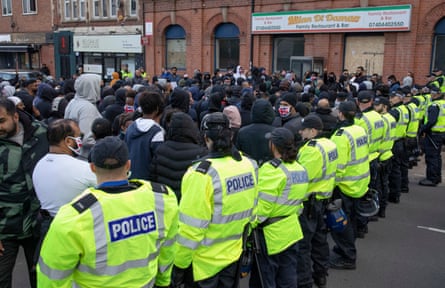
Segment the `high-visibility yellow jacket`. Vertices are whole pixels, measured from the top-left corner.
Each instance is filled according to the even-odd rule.
[[[340,128],[332,135],[331,140],[336,144],[339,157],[336,176],[336,184],[345,195],[354,198],[360,198],[367,192],[369,182],[370,182],[368,137],[367,134],[363,128],[357,125],[351,125]]]
[[[405,105],[407,107],[410,117],[406,132],[406,137],[409,138],[416,138],[417,136],[418,131],[420,122],[420,111],[416,104],[412,102],[409,103]]]
[[[436,133],[444,133],[445,131],[445,99],[438,99],[440,100],[435,100],[429,105],[432,106],[437,106],[439,110],[438,118],[436,122],[431,128],[431,132]],[[428,114],[427,112],[425,119],[425,123],[427,123],[429,118],[428,119]]]
[[[379,160],[381,161],[385,161],[389,159],[393,156],[392,149],[394,142],[395,138],[395,134],[397,125],[396,121],[392,115],[388,113],[381,114],[385,124],[384,132],[384,136],[380,146],[380,153]]]
[[[396,119],[397,124],[396,129],[395,140],[398,140],[406,137],[406,133],[408,125],[410,118],[408,108],[401,102],[397,104],[391,108],[397,110],[399,114],[399,119]]]
[[[383,132],[384,125],[383,120],[380,114],[374,110],[366,110],[355,119],[354,123],[359,126],[363,128],[367,132],[368,138],[369,154],[369,162],[379,157],[379,153],[380,145],[382,140],[384,131]]]
[[[334,142],[327,138],[316,138],[308,141],[305,145],[300,148],[297,157],[297,161],[307,170],[309,181],[308,193],[305,198],[310,196],[311,193],[315,193],[316,200],[327,199],[332,196],[332,192],[335,186],[335,180],[338,158],[338,153],[337,148]]]
[[[240,162],[229,156],[218,158],[211,158],[195,164],[188,169],[183,178],[181,188],[182,198],[180,204],[180,212],[179,231],[177,239],[178,252],[175,261],[175,265],[180,268],[187,268],[192,263],[194,280],[197,281],[209,278],[215,275],[224,268],[238,260],[242,251],[242,237],[244,226],[253,220],[254,209],[257,196],[257,178],[258,168],[255,161],[243,156]]]
[[[303,209],[302,202],[305,198],[308,186],[308,177],[305,168],[295,161],[291,163],[285,163],[278,159],[274,159],[263,164],[259,170],[258,191],[259,191],[258,202],[257,219],[256,223],[263,224],[267,223],[267,219],[273,219],[276,217],[284,217],[278,221],[263,227],[264,236],[268,255],[273,255],[283,251],[296,242],[304,237],[301,228],[298,217],[300,210]]]
[[[111,193],[93,188],[88,189],[71,203],[62,207],[54,219],[43,244],[37,269],[39,287],[72,287],[73,283],[81,287],[151,287],[155,284],[159,286],[168,286],[170,282],[173,261],[175,256],[175,249],[174,240],[177,233],[178,217],[178,207],[176,197],[172,190],[164,185],[137,180],[132,180],[133,190],[117,193]]]

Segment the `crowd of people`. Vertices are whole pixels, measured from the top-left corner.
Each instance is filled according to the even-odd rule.
[[[409,72],[400,83],[395,75],[388,76],[385,84],[377,73],[369,77],[361,66],[354,73],[344,70],[339,78],[332,72],[307,72],[301,80],[294,73],[284,70],[269,76],[265,68],[252,67],[247,73],[241,65],[224,72],[218,70],[211,75],[196,69],[191,77],[186,74],[179,76],[176,68],[164,69],[160,75],[149,78],[142,69],[137,69],[133,75],[125,64],[112,82],[104,84],[99,75],[83,73],[62,82],[34,79],[19,81],[15,87],[6,81],[0,83],[0,166],[0,287],[11,287],[13,270],[19,247],[24,247],[32,287],[70,287],[74,283],[83,287],[237,287],[240,275],[250,274],[250,287],[326,287],[328,269],[356,269],[357,252],[355,239],[367,237],[368,223],[386,217],[387,203],[399,204],[403,193],[408,193],[409,171],[424,153],[426,162],[426,176],[418,185],[435,186],[442,182],[441,150],[445,137],[445,75],[436,68],[421,86]],[[342,221],[333,224],[326,220],[333,204],[341,211]],[[335,245],[329,248],[327,237],[330,233]]]

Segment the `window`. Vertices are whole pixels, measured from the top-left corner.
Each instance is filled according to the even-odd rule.
[[[71,8],[71,0],[65,0],[64,10],[65,19],[70,19],[72,17]]]
[[[87,10],[87,6],[88,0],[63,0],[64,4],[64,19],[67,20],[82,20],[86,19]],[[98,0],[94,0],[93,7],[94,8]]]
[[[93,5],[93,13],[94,17],[99,17],[100,15],[100,1],[98,0],[94,0]]]
[[[240,32],[237,26],[231,23],[225,23],[218,26],[215,31],[215,67],[223,70],[230,67],[234,67],[239,64],[239,47],[240,43],[239,36]]]
[[[112,17],[117,16],[119,7],[119,0],[110,0],[110,16]]]
[[[273,62],[274,63],[273,68],[274,71],[279,71],[282,69],[290,70],[290,57],[295,56],[304,56],[304,36],[293,36],[291,37],[279,36],[274,39]]]
[[[445,18],[442,18],[438,23],[435,28],[435,32],[433,44],[433,55],[431,71],[432,70],[436,69],[445,70],[445,65],[443,59],[445,59]]]
[[[2,14],[3,16],[7,16],[12,15],[12,0],[2,0]]]
[[[130,16],[136,16],[137,14],[137,1],[135,0],[131,0],[130,3],[131,1],[130,6]]]
[[[175,66],[179,69],[186,69],[186,34],[184,29],[179,25],[172,25],[167,28],[166,33],[166,66],[171,67]]]
[[[37,0],[24,0],[22,1],[23,7],[23,14],[33,14],[37,13]]]

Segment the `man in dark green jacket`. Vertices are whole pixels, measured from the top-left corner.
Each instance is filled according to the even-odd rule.
[[[32,180],[32,173],[37,161],[47,153],[49,148],[46,136],[46,127],[26,113],[16,109],[13,102],[4,98],[0,98],[0,287],[12,287],[12,273],[20,245],[24,250],[30,274],[31,287],[36,287],[36,281],[35,274],[32,270],[34,253],[37,242],[38,233],[35,233],[36,220],[40,205],[34,190]]]

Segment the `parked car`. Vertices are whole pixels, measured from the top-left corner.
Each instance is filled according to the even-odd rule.
[[[14,84],[19,80],[26,80],[34,78],[42,78],[43,76],[39,71],[29,70],[17,70],[17,71],[13,69],[6,69],[4,70],[0,70],[0,80],[3,81],[8,81],[12,84]]]

